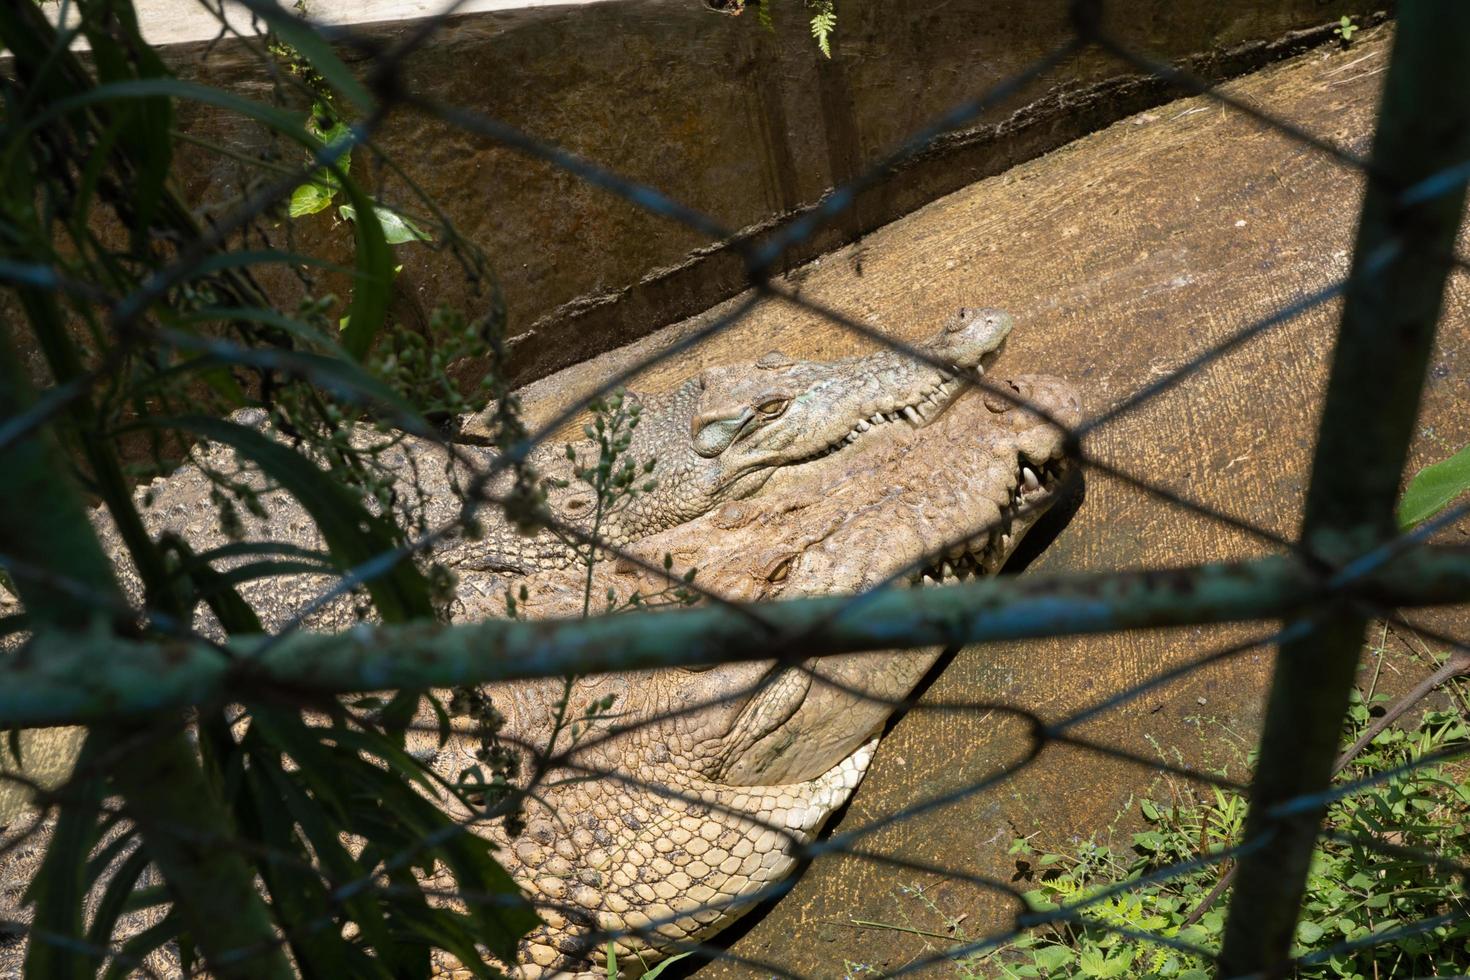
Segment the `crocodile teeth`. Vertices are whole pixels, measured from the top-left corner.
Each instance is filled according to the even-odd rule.
[[[886,421],[885,416],[880,413],[871,416],[869,421],[874,425],[881,424]]]
[[[983,380],[985,372],[983,365],[977,364],[973,370],[975,375],[979,378]]]
[[[921,417],[912,406],[905,406],[902,410],[903,415],[911,422],[916,425],[921,425],[923,421]]]
[[[941,573],[943,578],[949,578],[954,576],[955,572],[950,562],[944,561],[941,565]]]
[[[873,426],[866,420],[860,420],[856,427],[859,432],[866,432]]]
[[[1022,466],[1022,473],[1023,484],[1027,492],[1033,491],[1040,488],[1040,482],[1035,472],[1029,467]]]
[[[860,434],[856,431],[850,431],[846,437],[846,441],[849,443],[856,441]]]

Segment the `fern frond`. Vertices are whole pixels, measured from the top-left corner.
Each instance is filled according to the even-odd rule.
[[[757,8],[758,23],[771,34],[775,32],[774,24],[770,10],[770,4],[771,0],[758,0]]]
[[[836,26],[835,0],[819,0],[810,6],[816,11],[811,21],[811,32],[821,51],[827,58],[831,59],[830,38]]]

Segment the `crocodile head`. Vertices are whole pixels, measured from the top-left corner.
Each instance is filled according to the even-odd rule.
[[[994,309],[960,309],[933,338],[917,346],[929,362],[892,350],[825,362],[797,361],[772,350],[753,364],[708,369],[690,382],[699,392],[689,423],[687,453],[670,468],[671,491],[695,498],[701,513],[724,501],[751,495],[779,468],[800,465],[857,447],[874,429],[893,422],[917,429],[939,417],[970,385],[970,374],[984,372],[984,363],[998,353],[1014,322],[1008,314]]]
[[[854,451],[892,424],[906,430],[921,428],[939,417],[997,354],[1013,324],[1010,315],[994,309],[961,309],[929,340],[916,346],[929,362],[892,350],[830,361],[797,361],[773,350],[753,363],[707,368],[668,393],[629,396],[641,405],[640,425],[633,432],[627,455],[639,466],[651,463],[654,488],[599,525],[600,536],[621,546],[702,516],[724,503],[754,495],[774,473]],[[489,528],[485,538],[447,558],[461,568],[525,574],[571,565],[575,558],[563,540],[549,532],[523,537],[507,527]],[[545,447],[531,456],[533,469],[570,485],[551,490],[548,501],[552,514],[561,522],[587,529],[597,501],[591,489],[570,477],[565,447]],[[579,460],[595,459],[595,445],[585,442],[570,445]]]
[[[1056,489],[1071,466],[1063,454],[1063,433],[1048,421],[997,395],[968,394],[931,425],[917,431],[892,430],[849,459],[808,474],[784,473],[756,497],[725,505],[711,515],[642,541],[635,551],[669,553],[676,563],[699,567],[699,581],[716,594],[748,601],[863,592],[880,587],[934,587],[998,573],[1022,538],[1053,503]],[[722,711],[709,713],[710,737],[720,744],[709,778],[728,785],[780,785],[812,779],[835,766],[882,726],[896,700],[904,697],[937,657],[937,651],[843,656],[790,665],[749,664],[717,667],[700,673],[700,684],[733,685]],[[1072,385],[1052,377],[1025,375],[1001,383],[1063,425],[1076,423],[1081,411]],[[750,691],[743,699],[735,694],[741,684]]]

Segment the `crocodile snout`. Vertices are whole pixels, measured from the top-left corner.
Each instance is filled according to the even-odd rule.
[[[967,368],[980,365],[985,358],[998,352],[1014,325],[1014,318],[1003,310],[992,308],[978,308],[964,307],[948,319],[938,335],[933,338],[926,347],[933,355]]]

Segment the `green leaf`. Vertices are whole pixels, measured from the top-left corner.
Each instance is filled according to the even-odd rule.
[[[118,101],[161,98],[182,99],[218,107],[258,122],[313,151],[319,147],[319,141],[306,130],[304,114],[290,112],[234,95],[224,90],[171,78],[146,78],[102,84],[73,96],[54,100],[43,111],[27,116],[8,137],[4,172],[10,172],[13,155],[25,151],[28,137],[39,128],[76,110]]]
[[[263,766],[251,766],[246,770],[242,828],[272,852],[284,858],[260,861],[261,877],[271,897],[273,914],[283,927],[290,949],[305,978],[324,978],[348,976],[375,977],[389,980],[390,975],[383,963],[343,940],[327,891],[300,845],[294,822],[280,803],[280,798]]]
[[[371,408],[398,428],[420,435],[427,434],[431,429],[416,409],[392,389],[349,359],[300,351],[248,347],[221,339],[170,331],[166,338],[174,346],[202,351],[225,363],[267,368],[310,381],[315,386],[329,391],[341,400]],[[166,420],[162,423],[147,421],[119,426],[115,432],[173,423]]]
[[[318,213],[328,208],[336,194],[336,188],[315,180],[299,186],[293,191],[289,201],[288,216],[294,219]]]
[[[353,209],[353,222],[356,244],[356,262],[359,278],[354,287],[352,302],[347,314],[348,321],[342,332],[343,345],[349,354],[360,361],[367,355],[374,337],[385,321],[393,280],[393,260],[382,227],[368,199],[350,180],[343,180],[343,186]]]
[[[281,767],[281,741],[277,737],[284,728],[304,728],[300,719],[276,710],[257,708],[242,747],[250,754],[252,767],[270,779],[276,797],[295,819],[319,860],[333,879],[339,882],[349,882],[362,878],[367,872],[342,846],[340,831],[346,820],[347,805],[336,793],[336,786],[329,778],[319,780],[321,787],[313,787],[317,798],[308,797],[296,780],[310,782],[319,775],[314,769],[331,760],[308,752],[292,753],[292,759],[299,768],[289,775]],[[389,930],[372,890],[358,888],[338,897],[345,914],[358,925],[365,943],[376,951],[392,973],[401,975],[406,964],[400,957],[400,945],[391,939]]]
[[[1123,954],[1109,958],[1100,948],[1089,948],[1081,951],[1078,960],[1078,965],[1084,976],[1102,980],[1123,975],[1131,961],[1131,956]]]
[[[133,215],[129,222],[134,250],[142,250],[162,198],[172,158],[173,142],[170,132],[174,106],[168,97],[158,96],[113,108],[113,126],[108,135],[116,134],[118,146],[132,167],[131,181],[128,189]],[[80,24],[91,48],[91,58],[100,82],[132,82],[139,78],[166,78],[170,75],[159,56],[141,36],[132,3],[107,3],[105,12],[95,9],[84,11]]]
[[[1398,521],[1401,529],[1406,530],[1434,516],[1470,487],[1470,444],[1451,457],[1423,468],[1410,481],[1398,508]]]
[[[1068,947],[1060,945],[1052,945],[1035,951],[1032,955],[1036,964],[1044,969],[1049,971],[1059,969],[1073,960],[1075,955],[1074,951]]]
[[[87,942],[94,946],[105,946],[110,944],[117,919],[123,913],[128,900],[148,864],[148,855],[145,848],[138,846],[112,874],[94,913],[92,923],[87,932]]]
[[[23,901],[36,905],[31,928],[51,934],[60,941],[29,943],[24,965],[24,976],[61,980],[94,976],[98,965],[94,956],[82,950],[86,857],[96,845],[100,830],[96,813],[102,802],[103,780],[94,778],[70,783],[66,791],[71,805],[62,806],[41,866],[27,887]],[[77,772],[93,771],[100,748],[100,737],[88,735],[76,764]]]
[[[816,0],[816,11],[810,23],[811,33],[823,55],[831,59],[830,38],[836,26],[836,18],[834,0]]]
[[[345,123],[339,121],[325,131],[319,131],[314,120],[311,127],[323,147],[331,148],[346,144],[347,148],[339,151],[333,165],[319,170],[313,174],[311,180],[299,186],[293,191],[288,208],[289,216],[294,219],[321,212],[329,206],[342,186],[338,173],[351,174],[351,147],[354,136],[352,129]]]
[[[472,968],[479,960],[472,951],[478,942],[502,960],[514,960],[518,940],[539,921],[512,878],[491,858],[489,841],[453,824],[452,820],[397,773],[380,768],[358,751],[374,739],[378,744],[369,752],[387,760],[397,751],[382,738],[363,731],[312,728],[274,714],[257,716],[256,724],[269,727],[270,743],[283,749],[300,766],[298,772],[316,798],[328,804],[340,831],[357,834],[389,855],[402,850],[416,855],[415,864],[426,868],[439,861],[450,870],[461,893],[492,896],[500,901],[468,902],[466,915],[448,917],[447,910],[429,910],[411,896],[395,907],[394,917],[461,958]],[[401,882],[409,892],[418,892],[411,874]],[[359,860],[370,866],[375,859],[370,847]],[[341,748],[321,744],[324,738],[344,741]],[[418,773],[423,767],[410,763]]]
[[[433,241],[432,235],[426,232],[405,216],[383,205],[374,204],[373,210],[381,226],[388,244],[394,245],[412,241]],[[351,205],[340,205],[339,214],[346,220],[355,220],[357,210]],[[402,266],[397,266],[394,271],[399,271]]]
[[[652,969],[643,974],[640,980],[656,980],[664,971],[675,963],[692,955],[694,951],[687,951],[667,958]]]
[[[1316,942],[1323,935],[1324,931],[1323,927],[1313,922],[1307,921],[1302,921],[1298,926],[1297,932],[1298,940],[1305,945],[1310,945]]]
[[[177,913],[171,910],[169,914],[153,925],[129,939],[114,957],[102,980],[117,980],[136,975],[138,967],[146,956],[177,937],[180,946],[186,948],[190,945],[181,932],[183,926]],[[52,976],[49,974],[34,974],[38,976]]]

